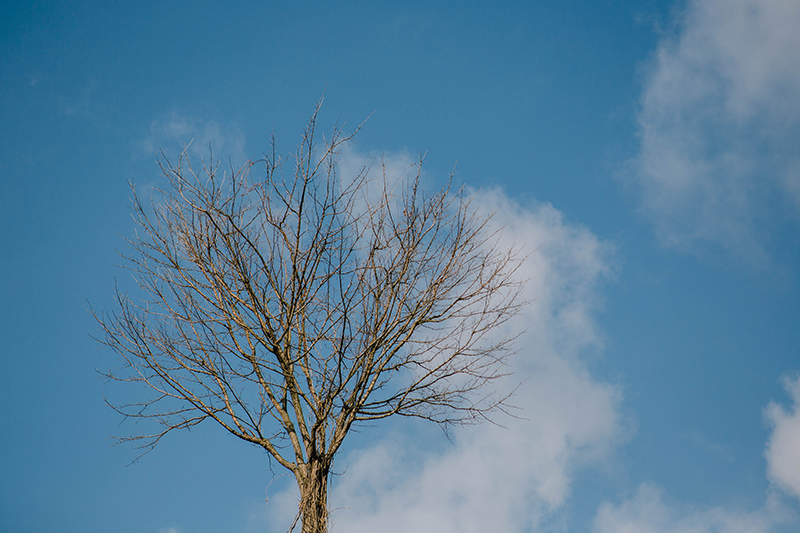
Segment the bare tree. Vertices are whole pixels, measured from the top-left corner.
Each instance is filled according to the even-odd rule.
[[[398,181],[383,174],[372,180],[368,166],[354,176],[339,177],[336,168],[340,150],[352,137],[336,127],[330,140],[315,141],[318,105],[292,158],[293,171],[287,179],[273,139],[272,154],[221,177],[212,159],[196,174],[183,153],[175,165],[162,157],[161,169],[170,183],[145,205],[134,191],[133,209],[139,228],[125,256],[144,298],[133,298],[117,289],[118,310],[98,316],[106,343],[125,363],[108,377],[145,384],[151,394],[140,403],[113,406],[127,417],[152,418],[159,424],[155,433],[125,437],[121,440],[138,440],[146,452],[168,433],[212,419],[236,437],[259,446],[295,476],[300,495],[298,515],[304,533],[325,533],[328,522],[327,489],[333,459],[353,425],[397,415],[427,419],[445,427],[478,421],[507,400],[488,385],[503,374],[511,338],[488,334],[515,314],[520,304],[514,252],[497,248],[497,234],[488,230],[487,220],[476,216],[464,191],[447,188],[428,196],[419,189],[419,164]]]

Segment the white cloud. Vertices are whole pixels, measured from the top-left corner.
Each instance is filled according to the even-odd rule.
[[[332,491],[333,531],[387,531],[448,532],[525,531],[566,502],[576,468],[601,458],[624,434],[618,411],[621,395],[616,387],[594,380],[579,357],[587,350],[602,348],[602,338],[592,317],[600,302],[597,285],[610,273],[611,248],[586,229],[566,223],[561,213],[549,204],[532,203],[523,206],[498,190],[476,191],[474,205],[484,212],[495,211],[494,223],[505,226],[502,244],[521,243],[530,254],[519,273],[530,280],[525,293],[532,303],[512,327],[527,329],[512,364],[516,373],[503,384],[510,388],[522,382],[513,401],[521,418],[500,420],[505,428],[487,424],[455,430],[452,443],[441,446],[413,440],[417,435],[389,435],[372,445],[351,452],[337,463],[335,470],[347,469]],[[411,159],[405,154],[386,157],[389,167],[403,170]],[[360,161],[343,163],[356,167],[364,163]]]
[[[774,429],[765,452],[765,456],[767,460],[768,476],[771,481],[791,495],[800,498],[800,408],[800,378],[791,379],[786,378],[784,384],[793,401],[792,407],[788,410],[772,401],[765,410],[766,418],[770,421]]]
[[[800,377],[784,379],[784,384],[794,403],[788,410],[772,401],[765,410],[765,416],[774,428],[766,447],[767,476],[774,485],[768,492],[765,504],[759,509],[749,510],[728,506],[701,509],[684,505],[664,503],[664,496],[661,490],[652,484],[642,484],[634,497],[617,504],[606,502],[600,506],[593,525],[592,533],[766,533],[775,531],[778,526],[796,523],[796,517],[774,487],[778,487],[791,496],[800,498],[800,407]]]
[[[383,181],[384,178],[390,189],[414,178],[421,167],[419,157],[414,157],[407,151],[399,151],[388,155],[375,152],[368,154],[360,152],[351,144],[345,144],[339,147],[338,152],[335,158],[337,177],[343,185],[349,185],[359,177],[368,177],[365,202],[357,202],[352,209],[364,212],[367,208],[367,200],[372,204],[379,205],[379,197],[382,193]]]
[[[758,263],[766,260],[764,243],[774,226],[800,214],[800,53],[800,4],[793,0],[690,0],[676,35],[663,38],[647,70],[639,115],[641,151],[633,163],[634,175],[641,188],[644,214],[653,220],[663,244],[694,252],[712,246],[720,247]]]
[[[612,388],[595,382],[583,372],[576,371],[562,360],[540,361],[540,367],[515,400],[526,420],[504,421],[507,429],[489,425],[457,431],[453,444],[436,453],[426,452],[424,447],[404,440],[385,440],[370,448],[354,451],[342,464],[348,465],[346,473],[334,491],[331,504],[334,509],[334,531],[392,531],[447,532],[526,531],[544,516],[560,507],[568,497],[573,473],[577,467],[601,455],[617,435],[616,395]]]
[[[176,158],[179,153],[188,147],[187,152],[193,159],[208,159],[210,146],[215,158],[226,164],[230,158],[236,169],[247,160],[245,153],[245,140],[244,135],[235,123],[224,124],[211,120],[203,120],[173,111],[169,114],[152,122],[150,128],[150,135],[141,144],[142,149],[149,154],[163,150],[169,159]]]
[[[762,508],[754,511],[725,507],[719,507],[703,510],[685,506],[664,504],[661,490],[652,485],[642,484],[634,497],[617,505],[606,503],[602,504],[593,523],[592,533],[769,533],[777,525],[785,523],[791,518],[791,514],[782,504],[776,495],[770,495]]]

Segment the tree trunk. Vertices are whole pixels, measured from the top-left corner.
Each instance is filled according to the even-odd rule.
[[[323,458],[317,458],[307,463],[307,474],[303,480],[299,482],[301,495],[300,509],[302,516],[302,533],[327,533],[328,529],[327,486],[330,461]]]

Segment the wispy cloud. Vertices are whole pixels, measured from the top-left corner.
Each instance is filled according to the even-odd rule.
[[[643,483],[634,496],[618,503],[605,502],[600,507],[593,523],[593,533],[767,533],[779,530],[779,526],[796,523],[797,518],[778,489],[790,496],[800,499],[800,418],[800,377],[784,379],[784,384],[793,404],[788,409],[772,401],[765,410],[765,417],[774,427],[766,446],[767,476],[773,484],[767,493],[764,505],[757,509],[745,509],[733,506],[722,506],[704,509],[684,504],[665,503],[665,494],[661,489],[650,483]]]
[[[643,484],[639,488],[635,496],[618,504],[605,503],[601,506],[593,524],[592,533],[767,533],[774,530],[775,526],[786,523],[791,520],[791,512],[782,504],[777,494],[771,494],[762,508],[752,511],[730,507],[716,507],[709,509],[699,510],[694,507],[682,505],[670,505],[664,502],[664,493],[652,484]]]
[[[800,56],[800,4],[792,0],[689,0],[676,33],[664,37],[647,68],[639,116],[641,151],[633,162],[633,173],[641,191],[643,213],[654,222],[659,236],[664,245],[696,253],[716,246],[759,265],[769,261],[765,243],[771,236],[775,226],[800,215]]]
[[[784,379],[784,384],[794,403],[788,410],[775,402],[770,403],[765,411],[765,416],[774,428],[765,452],[770,480],[791,495],[800,498],[800,377]]]
[[[230,159],[236,168],[247,160],[245,153],[245,137],[239,127],[234,123],[223,124],[212,120],[205,120],[174,111],[151,122],[149,135],[140,144],[142,150],[150,155],[163,150],[168,157],[175,157],[185,149],[188,155],[195,159],[208,159],[210,149],[215,157],[226,163]]]

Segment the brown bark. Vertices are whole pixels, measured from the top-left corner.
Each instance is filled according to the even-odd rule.
[[[303,479],[298,479],[301,496],[300,508],[301,518],[301,533],[327,533],[328,529],[327,485],[331,462],[326,458],[312,459],[307,465],[307,473]]]

